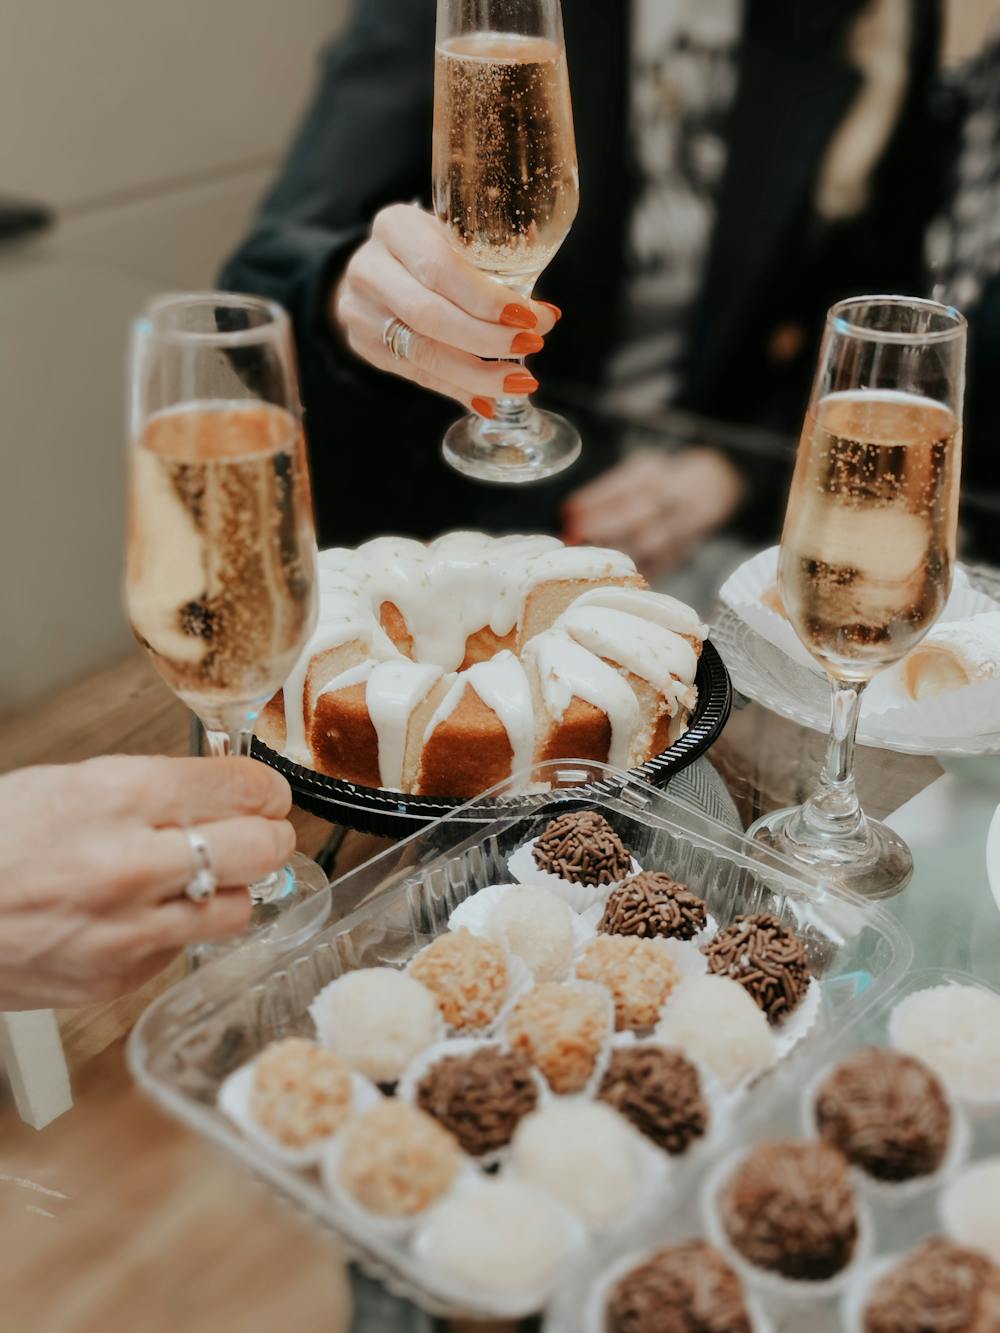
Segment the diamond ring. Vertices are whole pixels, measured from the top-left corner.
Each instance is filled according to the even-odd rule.
[[[184,829],[184,833],[190,848],[195,872],[185,889],[185,894],[192,902],[203,903],[214,895],[218,886],[218,881],[213,869],[207,844],[200,834],[190,829]]]

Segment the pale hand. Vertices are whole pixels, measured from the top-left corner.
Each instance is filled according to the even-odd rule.
[[[294,849],[295,833],[286,818],[292,798],[286,781],[272,770],[248,759],[179,759],[113,756],[73,765],[29,768],[0,777],[0,1009],[67,1007],[113,998],[134,989],[159,971],[185,946],[239,936],[250,923],[251,899],[244,886],[282,867]],[[196,830],[205,840],[221,888],[206,903],[194,904],[183,893],[195,870],[184,827]]]
[[[726,523],[737,511],[745,498],[746,484],[740,473],[719,451],[701,447],[673,455],[650,449],[636,451],[616,466],[570,496],[563,507],[564,535],[569,542],[614,547],[630,555],[644,576],[656,577],[686,562],[700,542]]]
[[[533,393],[538,383],[518,365],[504,364],[503,359],[537,352],[560,314],[554,306],[522,299],[473,267],[450,244],[443,224],[416,205],[393,204],[375,217],[370,237],[354,254],[332,296],[331,318],[340,336],[356,355],[381,370],[391,372],[490,417],[497,397]],[[384,343],[384,330],[394,316],[416,332],[409,358],[397,361]]]

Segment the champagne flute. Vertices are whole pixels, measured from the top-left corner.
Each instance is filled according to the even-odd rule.
[[[220,292],[167,295],[152,301],[132,326],[128,394],[129,471],[125,586],[129,623],[163,679],[203,723],[211,755],[250,754],[253,724],[263,704],[279,690],[312,633],[317,614],[316,538],[290,328],[286,314],[270,301]],[[254,902],[253,926],[260,929],[326,886],[326,878],[316,864],[296,852],[289,866],[249,888]],[[326,910],[320,894],[316,912]]]
[[[438,0],[433,147],[433,189],[435,210],[456,249],[476,267],[521,297],[530,298],[537,280],[567,236],[578,209],[579,185],[572,112],[559,0]],[[517,483],[534,481],[563,470],[578,458],[582,444],[575,428],[562,417],[535,409],[526,397],[499,397],[491,421],[473,414],[454,424],[443,439],[444,458],[459,472],[493,482]]]
[[[875,899],[902,890],[913,871],[907,844],[884,825],[866,818],[858,801],[853,772],[855,740],[864,688],[874,675],[901,659],[933,627],[950,594],[955,558],[961,457],[966,321],[956,310],[931,301],[889,296],[870,296],[841,301],[828,314],[816,375],[800,441],[781,540],[778,585],[786,612],[800,640],[827,672],[832,686],[832,733],[818,789],[804,805],[769,814],[752,825],[751,836],[822,872],[825,878]]]

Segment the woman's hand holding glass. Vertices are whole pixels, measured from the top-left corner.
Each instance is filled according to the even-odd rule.
[[[396,204],[383,209],[374,220],[371,236],[354,254],[334,292],[331,305],[331,319],[344,342],[363,360],[458,402],[485,417],[492,417],[497,397],[529,394],[539,387],[535,378],[520,366],[506,361],[539,351],[560,316],[556,306],[518,297],[472,266],[450,243],[444,225],[416,205]],[[394,356],[385,337],[395,319],[411,330]]]

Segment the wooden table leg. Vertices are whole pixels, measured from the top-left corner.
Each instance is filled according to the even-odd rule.
[[[0,1050],[21,1119],[36,1129],[41,1129],[73,1106],[68,1070],[56,1017],[52,1010],[31,1011],[0,1013]]]

